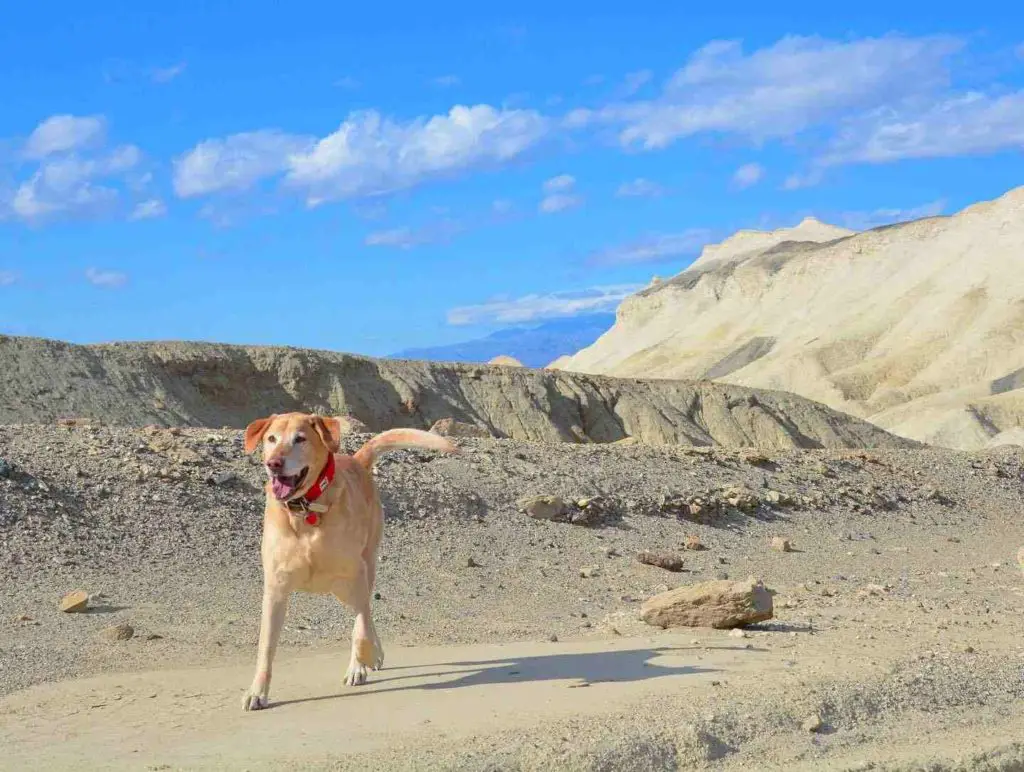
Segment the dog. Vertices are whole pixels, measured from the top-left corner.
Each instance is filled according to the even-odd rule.
[[[267,477],[261,551],[264,584],[256,673],[242,704],[245,711],[261,710],[268,705],[273,660],[292,591],[331,594],[355,613],[350,660],[343,682],[350,687],[366,683],[367,669],[380,670],[385,656],[371,616],[371,601],[376,575],[377,552],[383,529],[383,514],[372,470],[376,455],[389,449],[420,448],[451,453],[458,451],[455,445],[438,435],[416,429],[393,429],[377,434],[352,455],[340,453],[341,425],[339,419],[300,413],[287,413],[254,420],[245,430],[244,444],[245,454],[252,454],[262,442],[264,464]]]

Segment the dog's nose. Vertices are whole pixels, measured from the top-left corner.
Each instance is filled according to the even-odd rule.
[[[283,469],[284,465],[284,461],[279,458],[274,458],[267,461],[266,465],[269,470],[273,472],[279,472]]]

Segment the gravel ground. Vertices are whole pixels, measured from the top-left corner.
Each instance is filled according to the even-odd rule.
[[[398,747],[376,760],[394,767],[461,768],[670,768],[706,764],[724,768],[818,768],[855,748],[876,749],[859,760],[894,759],[927,730],[942,738],[1021,715],[1024,584],[1015,556],[1024,539],[1022,459],[1019,448],[967,453],[930,449],[913,450],[752,452],[617,445],[528,444],[505,440],[461,439],[462,453],[448,457],[413,451],[392,452],[377,463],[387,519],[375,613],[385,645],[410,645],[590,638],[653,633],[635,618],[641,601],[667,588],[718,577],[760,577],[775,593],[775,620],[751,631],[781,656],[808,662],[795,674],[696,700],[683,697],[580,727],[548,726],[526,745],[509,736],[468,739],[464,751]],[[262,500],[259,462],[243,456],[239,431],[132,429],[92,426],[17,425],[0,428],[0,696],[36,684],[95,673],[248,662],[255,656],[260,586],[258,546]],[[334,647],[349,634],[350,616],[332,599],[299,595],[293,602],[282,642],[285,651]],[[517,499],[535,493],[592,499],[589,525],[535,520],[519,510]],[[814,713],[845,729],[828,741],[790,756],[793,718]],[[640,550],[674,551],[683,557],[683,572],[669,572],[637,561]],[[93,595],[87,614],[61,614],[56,606],[66,592],[80,588]],[[977,759],[949,769],[1024,769],[991,764],[976,739]],[[134,627],[130,641],[111,641],[102,631],[120,623]],[[777,552],[768,546],[775,535],[791,539],[793,552]],[[701,499],[702,513],[689,514],[684,504]],[[353,451],[367,436],[352,436],[345,445]],[[693,535],[706,549],[683,549]],[[693,632],[702,641],[725,633]]]

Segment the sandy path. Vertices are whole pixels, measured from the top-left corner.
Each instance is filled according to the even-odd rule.
[[[173,768],[244,768],[249,763],[265,768],[275,760],[315,764],[339,755],[378,750],[397,740],[417,742],[479,734],[612,711],[633,700],[690,689],[704,689],[726,676],[773,667],[756,648],[746,649],[743,640],[704,651],[679,635],[661,635],[656,638],[558,643],[392,648],[386,670],[364,688],[346,690],[339,686],[343,652],[294,658],[283,655],[275,671],[272,709],[248,715],[240,710],[241,693],[251,677],[250,665],[95,677],[42,686],[17,693],[0,703],[3,769],[22,769],[41,764],[47,769],[122,768],[169,765]]]

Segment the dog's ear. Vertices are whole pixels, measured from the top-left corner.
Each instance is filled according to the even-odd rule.
[[[244,441],[244,449],[246,454],[251,454],[257,447],[262,440],[265,433],[274,416],[264,418],[258,419],[250,423],[245,430]]]
[[[336,418],[332,417],[312,416],[314,427],[324,444],[331,453],[337,453],[340,449],[340,441],[342,433],[340,421]]]

